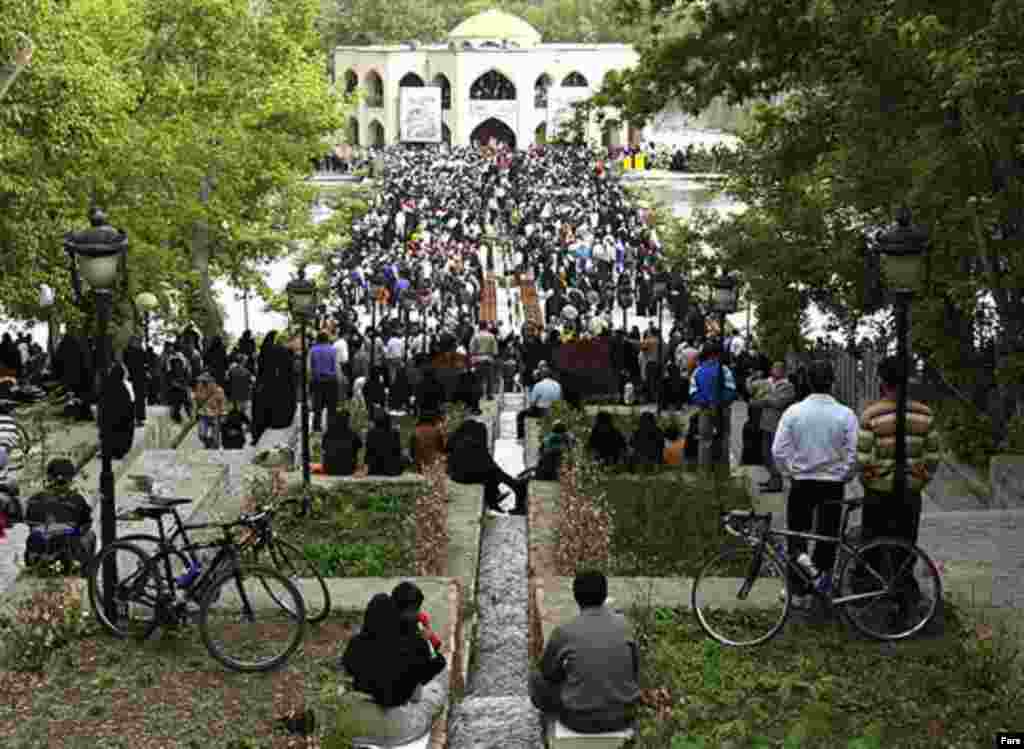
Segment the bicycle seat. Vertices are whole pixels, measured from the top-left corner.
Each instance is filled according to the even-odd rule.
[[[174,511],[174,507],[191,503],[191,499],[166,499],[157,504],[140,505],[133,511],[139,516],[149,518],[157,518]]]

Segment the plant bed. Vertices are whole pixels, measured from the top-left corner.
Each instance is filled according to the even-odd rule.
[[[311,515],[305,518],[281,512],[275,520],[275,532],[303,550],[317,565],[323,577],[387,577],[415,575],[415,546],[416,530],[414,521],[416,498],[424,489],[416,486],[348,484],[326,488],[315,486],[311,488]],[[286,496],[302,499],[302,486],[292,488]]]
[[[91,634],[52,655],[41,674],[0,670],[0,690],[6,697],[0,704],[0,745],[12,749],[32,747],[154,749],[161,747],[226,747],[272,749],[307,746],[305,738],[288,734],[276,721],[290,711],[311,708],[320,723],[325,716],[335,677],[331,662],[341,654],[359,619],[353,615],[339,615],[308,631],[303,645],[281,669],[265,674],[229,673],[209,656],[195,629],[187,629],[176,635],[163,634],[152,641],[117,640],[102,634]]]
[[[761,647],[745,649],[722,648],[704,636],[691,612],[639,606],[630,612],[641,647],[641,685],[644,702],[636,738],[625,746],[635,749],[786,748],[814,749],[839,746],[845,749],[989,747],[995,731],[1019,723],[1019,693],[1024,683],[1019,665],[1019,644],[977,620],[972,612],[958,609],[946,599],[946,633],[940,638],[909,641],[891,645],[854,638],[846,627],[791,618],[780,636]]]

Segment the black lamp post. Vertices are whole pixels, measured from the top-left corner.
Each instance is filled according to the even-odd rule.
[[[656,407],[656,415],[660,418],[661,410],[663,373],[664,367],[663,356],[664,350],[663,327],[663,307],[671,286],[671,275],[666,272],[660,272],[654,279],[652,286],[652,295],[657,300],[658,308],[658,370],[655,387]]]
[[[721,345],[724,347],[726,318],[728,314],[734,313],[738,308],[738,284],[736,279],[730,275],[724,274],[715,282],[713,307],[719,316]],[[715,386],[716,394],[716,418],[718,439],[723,440],[726,433],[726,410],[723,403],[724,377],[723,369],[725,365],[724,349],[723,347],[718,376]],[[727,466],[729,462],[729,444],[722,443],[722,460]]]
[[[80,300],[82,278],[92,287],[95,298],[98,321],[98,334],[96,380],[95,392],[99,398],[98,418],[101,459],[100,487],[101,499],[101,541],[104,548],[116,541],[116,509],[115,486],[109,443],[109,435],[104,434],[102,387],[111,364],[111,343],[108,331],[112,313],[112,293],[128,248],[128,239],[125,233],[110,226],[102,209],[94,208],[90,214],[91,229],[65,234],[64,247],[70,258],[73,288],[76,302]],[[116,615],[114,592],[117,576],[115,555],[108,555],[105,561],[103,595],[106,612],[113,619]]]
[[[370,280],[371,304],[371,334],[368,341],[370,346],[369,378],[372,379],[374,372],[376,347],[375,342],[377,319],[377,307],[379,301],[387,287],[383,276],[379,273],[375,273]]]
[[[304,494],[303,501],[303,514],[309,514],[311,498],[309,492],[310,482],[309,406],[307,359],[308,359],[307,322],[316,312],[316,289],[314,284],[305,278],[305,267],[300,265],[297,277],[288,282],[286,289],[290,313],[299,321],[301,336],[301,363],[300,368],[301,390],[300,415],[301,421],[301,447]]]
[[[628,309],[634,302],[634,298],[628,276],[624,274],[620,275],[617,290],[618,301],[622,310],[623,322],[623,329],[626,330],[628,325],[627,315]]]
[[[924,255],[929,241],[926,229],[912,225],[910,211],[904,206],[898,211],[896,227],[890,231],[876,236],[886,286],[895,306],[900,379],[897,400],[897,408],[894,485],[893,490],[898,501],[902,501],[906,493],[906,412],[908,396],[907,391],[909,375],[909,346],[908,311],[915,291],[921,284],[924,273]]]

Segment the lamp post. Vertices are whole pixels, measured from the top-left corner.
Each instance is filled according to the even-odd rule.
[[[906,494],[906,414],[908,395],[907,391],[909,370],[908,312],[915,290],[920,286],[924,273],[923,257],[928,245],[928,232],[923,228],[912,225],[910,210],[903,205],[897,215],[897,226],[891,231],[875,236],[881,258],[881,268],[895,307],[900,378],[897,400],[894,486],[893,490],[897,501],[903,501]]]
[[[671,285],[671,275],[666,272],[660,272],[655,278],[652,285],[652,293],[658,304],[658,369],[655,388],[656,406],[656,414],[659,418],[661,413],[663,371],[664,369],[663,310],[664,302],[668,295]]]
[[[143,317],[144,335],[144,344],[147,351],[149,350],[150,344],[149,328],[150,314],[158,305],[158,300],[156,296],[150,292],[141,292],[136,296],[135,301],[136,306],[141,312]]]
[[[307,360],[308,356],[307,321],[316,312],[316,289],[314,284],[305,278],[305,266],[300,266],[297,277],[288,282],[286,289],[290,313],[299,320],[301,335],[301,363],[300,368],[301,390],[300,415],[301,421],[301,442],[304,495],[303,500],[303,514],[308,514],[310,507],[310,466],[308,384]]]
[[[386,288],[385,280],[381,274],[375,273],[370,280],[371,302],[371,333],[369,337],[370,353],[369,374],[369,378],[372,379],[374,373],[375,359],[375,352],[376,348],[374,338],[376,334],[377,316],[377,305]]]
[[[720,332],[721,339],[724,346],[726,317],[738,309],[738,284],[736,278],[724,273],[715,283],[714,288],[713,309],[719,314]],[[726,433],[726,410],[723,403],[724,377],[724,357],[720,356],[718,376],[715,383],[717,439],[722,441],[722,460],[727,466],[729,462],[729,446],[724,441]],[[707,453],[713,455],[713,450]]]
[[[628,325],[628,318],[627,320],[628,308],[634,303],[634,298],[628,276],[624,272],[619,278],[617,290],[618,301],[622,310],[623,322],[623,329],[626,330]]]
[[[103,211],[94,207],[90,214],[91,229],[65,234],[64,247],[70,259],[73,289],[76,303],[80,300],[82,278],[92,287],[95,298],[98,321],[98,364],[96,370],[96,395],[102,396],[102,386],[111,364],[110,340],[108,331],[112,312],[112,292],[128,249],[128,239],[125,233],[110,226]],[[101,541],[104,549],[116,540],[116,509],[115,486],[109,435],[105,434],[102,397],[100,397],[98,410],[99,436],[101,459],[100,487],[101,501]],[[103,571],[104,584],[103,589],[104,606],[112,621],[116,614],[114,592],[117,576],[115,555],[107,555]]]

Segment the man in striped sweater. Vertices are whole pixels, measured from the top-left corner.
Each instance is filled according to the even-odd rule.
[[[940,446],[932,427],[932,411],[920,401],[908,400],[906,422],[907,490],[903,498],[894,495],[897,402],[901,369],[898,357],[890,357],[880,362],[879,371],[881,399],[867,406],[861,415],[857,458],[865,491],[862,526],[866,539],[884,536],[901,538],[915,545],[917,541],[922,502],[921,492],[933,476],[941,459]]]

